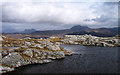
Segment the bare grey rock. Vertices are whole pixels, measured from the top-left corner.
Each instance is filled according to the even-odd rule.
[[[120,43],[118,39],[114,37],[98,37],[90,35],[65,35],[64,39],[60,40],[63,42],[69,44],[77,44],[89,46],[108,46],[109,47],[120,46],[120,44],[118,43]]]
[[[31,50],[27,50],[22,53],[30,57],[33,57],[33,51]]]
[[[23,62],[25,61],[21,55],[19,53],[15,52],[13,53],[9,53],[9,55],[8,55],[3,58],[2,59],[2,64],[16,67],[17,66],[19,66],[25,63]]]

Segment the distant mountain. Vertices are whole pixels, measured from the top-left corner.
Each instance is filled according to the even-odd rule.
[[[75,25],[77,26],[73,26],[73,27],[69,29],[59,30],[53,30],[41,31],[37,31],[30,33],[33,34],[46,35],[51,35],[49,36],[54,35],[60,35],[58,34],[62,35],[70,33],[80,31],[87,30],[91,29],[89,27],[85,26]]]
[[[48,36],[46,37],[53,36],[62,36],[66,34],[69,35],[79,35],[90,34],[94,36],[107,37],[109,37],[114,36],[118,34],[118,32],[120,32],[119,28],[120,28],[120,26],[118,29],[118,27],[114,28],[101,28],[93,29],[86,26],[85,26],[75,25],[77,26],[73,26],[73,27],[69,29],[59,30],[52,30],[38,31],[34,29],[26,29],[23,31],[18,33],[23,34],[38,35],[42,37]]]
[[[76,32],[69,33],[66,35],[80,35],[89,34],[94,36],[105,37],[109,37],[114,36],[119,34],[120,30],[119,31],[120,26],[119,28],[117,27],[115,28],[104,28],[92,29],[80,31]]]
[[[68,29],[65,30],[53,30],[41,31],[37,31],[30,33],[33,34],[38,34],[42,36],[43,35],[51,35],[49,36],[60,34],[66,34],[71,32],[73,32]]]
[[[69,29],[59,30],[54,30],[40,31],[31,32],[30,34],[37,34],[41,36],[49,36],[58,35],[56,36],[61,35],[66,35],[64,34],[73,35],[79,35],[90,34],[96,36],[105,36],[103,37],[107,36],[105,37],[110,36],[114,36],[118,34],[118,29],[120,28],[115,27],[117,28],[104,28],[92,29],[86,26],[85,26],[75,25],[77,26],[73,26],[73,27]]]
[[[85,26],[75,25],[77,26],[74,26],[69,30],[78,31],[86,30],[91,29],[89,27]]]
[[[31,33],[37,31],[34,29],[26,29],[23,31],[18,33]]]

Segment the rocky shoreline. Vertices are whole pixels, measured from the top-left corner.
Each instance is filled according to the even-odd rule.
[[[97,46],[106,47],[104,46],[111,47],[119,47],[120,45],[119,36],[111,37],[98,37],[90,35],[66,35],[62,38],[56,37],[51,37],[47,39],[34,39],[27,37],[29,38],[19,39],[15,39],[6,37],[1,35],[0,38],[0,44],[1,48],[0,53],[0,73],[4,73],[15,70],[16,67],[19,67],[25,65],[38,63],[40,64],[52,62],[52,60],[57,59],[65,58],[65,56],[70,55],[72,55],[72,52],[68,51],[61,47],[59,46],[62,44],[76,44],[88,46]]]
[[[87,46],[94,46],[107,47],[120,47],[120,39],[119,41],[120,37],[119,35],[112,37],[100,37],[89,35],[85,34],[87,35],[66,35],[65,34],[64,39],[60,40],[64,43],[67,44],[77,44]]]
[[[0,51],[1,58],[0,73],[4,73],[15,70],[16,67],[19,67],[25,65],[38,63],[40,64],[52,62],[53,59],[58,59],[65,58],[66,55],[72,55],[72,52],[70,52],[59,46],[62,45],[59,42],[53,43],[46,39],[42,40],[38,40],[29,38],[19,39],[14,39],[8,38],[4,36],[0,36],[3,38],[0,41],[2,41],[2,49]]]

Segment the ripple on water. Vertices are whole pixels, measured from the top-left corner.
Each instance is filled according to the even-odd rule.
[[[16,70],[11,73],[19,73],[17,72],[22,73],[115,73],[117,72],[118,62],[117,64],[118,58],[118,48],[116,47],[91,47],[76,45],[63,45],[61,46],[68,50],[73,51],[74,54],[72,56],[68,56],[64,59],[58,60],[53,60],[53,62],[51,63],[45,64],[39,65],[41,64],[34,65],[30,65],[17,68]]]

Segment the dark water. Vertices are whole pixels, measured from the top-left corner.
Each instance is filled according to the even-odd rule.
[[[17,68],[15,71],[11,72],[12,73],[114,73],[118,72],[118,48],[116,47],[92,47],[76,45],[63,45],[61,46],[68,50],[73,51],[74,54],[72,56],[68,56],[64,59],[57,60],[53,60],[53,62],[52,63],[44,64],[40,65],[40,64],[29,65]]]

